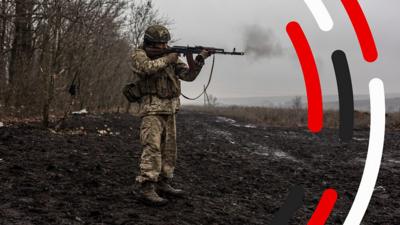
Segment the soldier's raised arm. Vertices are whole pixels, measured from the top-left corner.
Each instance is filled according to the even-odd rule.
[[[143,49],[137,49],[132,56],[132,66],[142,74],[147,75],[155,74],[165,68],[172,63],[176,62],[177,58],[177,57],[172,54],[159,58],[153,60],[148,57],[146,53]]]
[[[178,76],[181,79],[185,81],[192,81],[196,79],[200,72],[204,64],[206,58],[208,58],[210,54],[206,51],[204,50],[197,56],[195,60],[193,60],[193,56],[191,55],[188,56],[188,65],[181,60],[179,59],[177,62],[175,72]]]

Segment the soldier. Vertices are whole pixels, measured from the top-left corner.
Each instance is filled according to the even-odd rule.
[[[140,139],[143,149],[140,165],[140,174],[135,178],[140,186],[140,194],[142,199],[147,203],[158,206],[167,204],[167,200],[159,196],[160,191],[165,194],[179,197],[184,195],[183,190],[173,188],[170,184],[176,164],[177,153],[176,136],[176,124],[175,117],[180,105],[179,97],[181,93],[180,79],[186,81],[194,81],[202,69],[205,59],[211,54],[204,50],[194,59],[192,55],[188,55],[188,65],[178,58],[178,53],[160,54],[154,54],[154,49],[166,49],[171,38],[168,29],[160,25],[154,25],[148,27],[145,33],[143,45],[134,51],[132,58],[132,63],[133,71],[140,77],[139,86],[142,96],[139,110],[142,121],[140,129]]]

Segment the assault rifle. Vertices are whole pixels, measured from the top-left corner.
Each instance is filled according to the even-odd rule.
[[[146,48],[146,51],[150,53],[152,55],[160,55],[172,53],[176,53],[185,55],[190,53],[193,54],[199,54],[202,50],[206,50],[207,51],[211,54],[235,55],[239,55],[241,56],[245,54],[244,52],[237,52],[235,48],[230,52],[228,52],[221,48],[208,47],[198,46],[191,47],[189,46],[173,46],[165,49],[151,48]]]

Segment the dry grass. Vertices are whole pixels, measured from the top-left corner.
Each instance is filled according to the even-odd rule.
[[[186,110],[193,111],[203,112],[208,113],[215,115],[223,116],[231,118],[243,122],[260,124],[272,126],[296,126],[301,127],[307,125],[307,111],[300,109],[297,110],[293,109],[270,108],[260,107],[243,107],[239,106],[219,107],[188,106],[181,107]]]
[[[276,108],[256,107],[228,106],[226,107],[210,107],[187,105],[182,107],[185,110],[209,113],[214,115],[225,116],[239,121],[267,126],[288,127],[307,127],[307,109]],[[331,110],[329,111],[324,111],[324,127],[331,128],[338,128],[339,124],[339,112]],[[370,117],[369,113],[355,111],[354,115],[355,121],[354,127],[357,129],[364,129],[369,127],[370,121]],[[398,113],[393,113],[387,114],[387,128],[394,129],[400,129],[400,112]]]
[[[396,113],[391,113],[387,115],[387,124],[388,122],[387,127],[388,127],[392,129],[400,129],[400,112],[394,112]]]

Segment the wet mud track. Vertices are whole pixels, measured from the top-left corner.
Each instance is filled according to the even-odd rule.
[[[367,152],[369,130],[357,130],[353,141],[347,144],[338,142],[337,130],[325,130],[319,135],[310,134],[306,129],[260,127],[231,120],[227,118],[192,112],[181,112],[177,118],[178,142],[178,162],[174,180],[175,186],[185,189],[190,194],[184,199],[171,199],[166,207],[154,208],[143,205],[131,191],[136,189],[134,179],[138,171],[138,161],[141,151],[138,139],[140,119],[127,115],[119,114],[73,116],[69,119],[65,128],[58,132],[42,128],[37,124],[15,124],[0,128],[0,224],[58,224],[195,224],[270,224],[274,215],[284,203],[293,185],[301,185],[305,190],[304,204],[293,216],[289,224],[306,224],[326,188],[335,188],[338,193],[338,200],[327,224],[342,224],[353,202],[362,174]],[[400,131],[387,131],[383,160],[375,191],[362,224],[392,225],[400,223]]]

